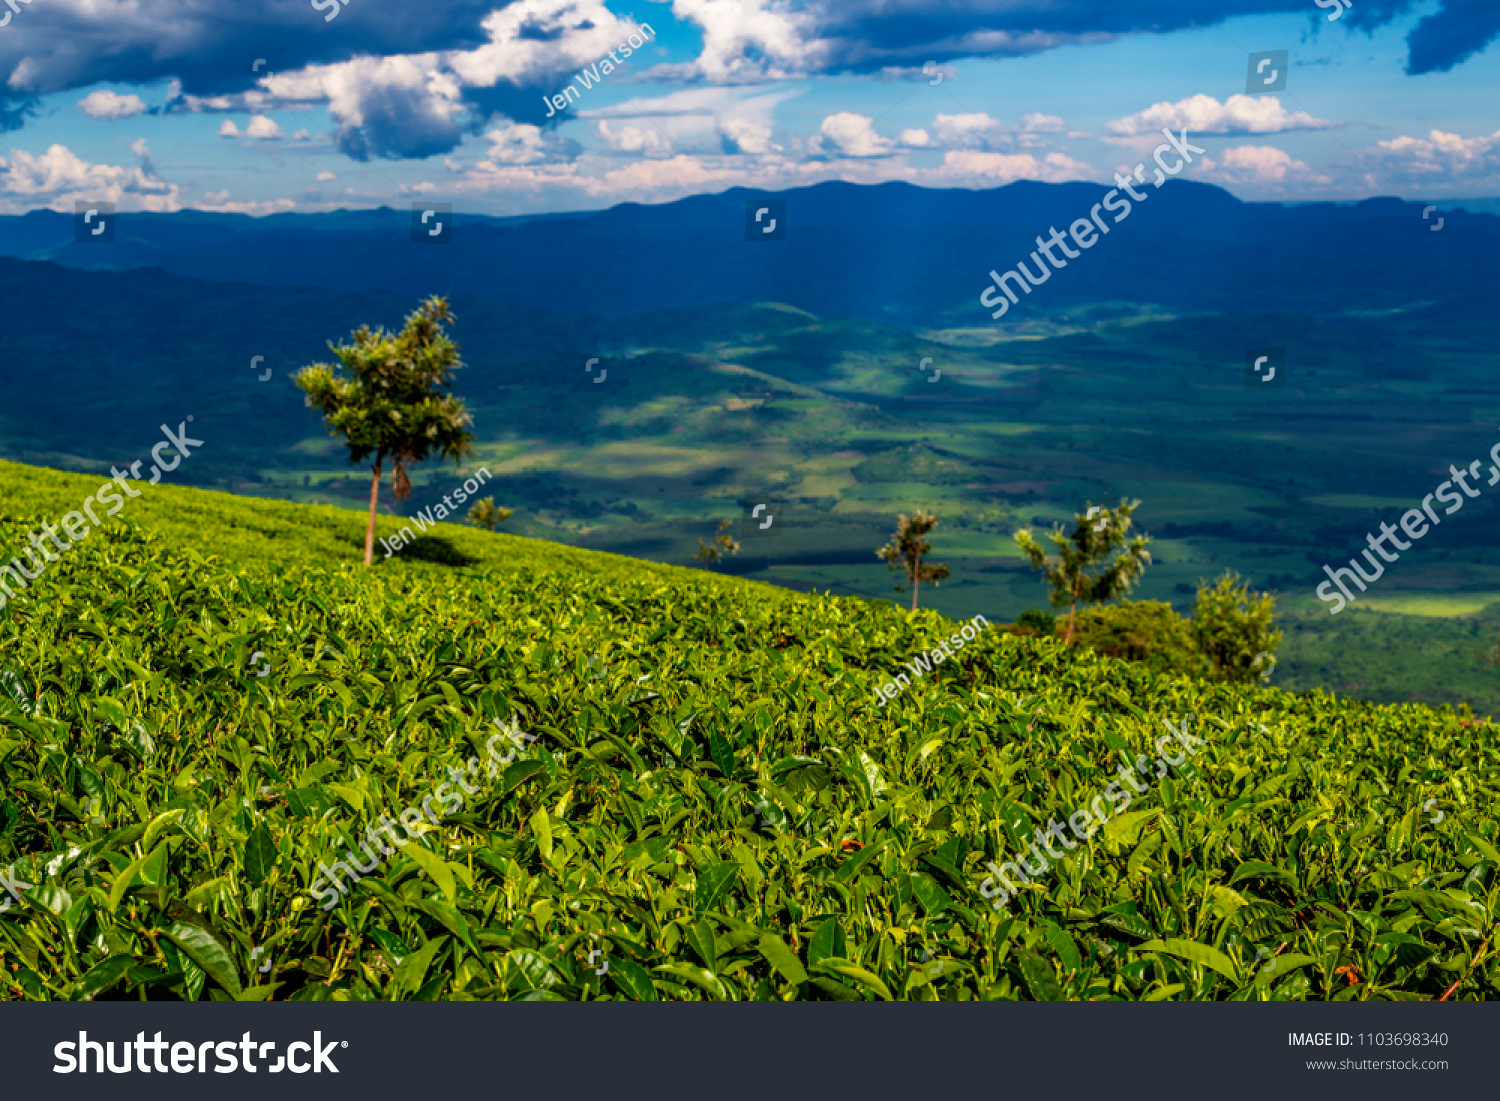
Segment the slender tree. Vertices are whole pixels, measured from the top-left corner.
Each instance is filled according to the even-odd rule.
[[[904,514],[898,515],[898,526],[891,542],[876,551],[877,556],[885,560],[889,570],[903,568],[912,592],[911,610],[916,611],[919,586],[922,581],[931,581],[936,584],[950,575],[947,565],[925,563],[922,558],[933,549],[925,536],[938,525],[939,517],[919,510],[915,516],[909,517]],[[902,591],[903,586],[897,584],[896,591]]]
[[[307,394],[307,404],[321,413],[330,434],[341,438],[349,450],[351,463],[359,464],[373,457],[369,509],[364,558],[365,566],[372,565],[376,511],[383,467],[388,459],[393,465],[393,490],[398,501],[410,497],[409,467],[434,455],[459,462],[472,451],[472,434],[465,430],[473,422],[462,401],[443,390],[452,384],[452,372],[463,367],[457,345],[442,326],[455,320],[444,297],[432,296],[407,318],[400,334],[362,326],[352,334],[352,344],[330,345],[339,364],[318,363],[299,370],[294,382]]]
[[[1059,551],[1057,557],[1049,557],[1027,528],[1020,531],[1014,537],[1033,569],[1043,572],[1051,588],[1050,598],[1054,607],[1068,607],[1069,612],[1064,642],[1072,642],[1077,605],[1106,601],[1129,592],[1152,559],[1145,547],[1149,538],[1139,535],[1128,542],[1132,512],[1140,503],[1122,501],[1117,509],[1092,508],[1086,513],[1076,513],[1076,528],[1070,536],[1058,525],[1048,536]]]
[[[467,515],[468,522],[476,526],[486,528],[493,532],[499,523],[510,517],[513,513],[513,509],[495,506],[494,497],[486,497],[472,506]]]
[[[727,556],[738,552],[741,544],[726,533],[732,521],[725,519],[720,521],[714,543],[710,545],[699,539],[699,546],[693,557],[705,561],[705,568]]]

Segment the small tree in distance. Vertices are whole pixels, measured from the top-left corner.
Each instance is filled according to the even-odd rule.
[[[694,557],[705,562],[705,567],[719,561],[724,557],[738,552],[740,544],[726,533],[732,522],[728,518],[719,522],[714,544],[708,546],[700,537],[699,546]]]
[[[307,404],[321,413],[330,433],[343,439],[354,464],[373,456],[368,522],[365,541],[364,564],[372,565],[376,514],[383,463],[392,460],[395,497],[403,501],[411,495],[408,468],[434,454],[460,462],[472,449],[473,436],[465,429],[473,422],[460,399],[441,391],[452,382],[452,371],[462,368],[458,345],[450,339],[442,325],[453,320],[446,298],[433,296],[407,317],[399,335],[361,325],[348,345],[329,345],[339,362],[337,366],[321,362],[304,368],[295,375],[295,384],[307,394]]]
[[[1068,608],[1069,612],[1064,642],[1070,643],[1073,637],[1077,604],[1100,602],[1129,593],[1152,559],[1146,548],[1147,536],[1137,536],[1127,544],[1132,510],[1141,503],[1122,501],[1116,509],[1091,508],[1088,513],[1076,513],[1076,529],[1070,536],[1058,525],[1048,536],[1059,551],[1057,557],[1049,557],[1027,528],[1016,533],[1015,539],[1034,570],[1042,571],[1051,587],[1050,599],[1054,606]]]
[[[512,509],[496,506],[493,497],[487,497],[474,504],[468,512],[467,517],[468,522],[478,527],[486,528],[493,532],[499,523],[510,517],[514,513]]]
[[[911,610],[916,611],[919,585],[923,581],[932,581],[935,585],[950,575],[947,565],[925,563],[921,559],[933,549],[925,536],[938,525],[939,516],[919,510],[915,516],[898,515],[898,526],[891,542],[876,551],[877,556],[885,560],[889,570],[903,568],[912,592]],[[903,587],[898,584],[895,590],[902,591]]]

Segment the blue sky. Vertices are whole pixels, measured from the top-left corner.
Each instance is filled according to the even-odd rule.
[[[256,0],[15,0],[0,31],[0,213],[72,208],[75,199],[112,200],[123,210],[208,209],[258,214],[445,201],[462,210],[504,214],[606,207],[622,201],[659,202],[738,185],[780,189],[833,179],[987,189],[1020,179],[1104,181],[1150,155],[1168,124],[1208,150],[1186,177],[1217,184],[1246,200],[1361,199],[1375,194],[1438,200],[1500,196],[1500,47],[1500,5],[1483,0],[1303,0],[1245,0],[1215,13],[1181,0],[745,0],[471,0],[395,6],[388,0]],[[1247,55],[1284,48],[1291,58],[1285,90],[1246,97]],[[645,22],[656,36],[585,91],[573,77],[614,50]],[[546,102],[571,83],[576,95],[561,113]]]

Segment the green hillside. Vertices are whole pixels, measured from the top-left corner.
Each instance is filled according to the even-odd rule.
[[[0,911],[4,987],[11,998],[484,999],[1238,999],[1495,997],[1499,771],[1495,727],[1442,711],[1149,675],[1135,666],[987,629],[878,708],[875,690],[959,628],[937,613],[786,589],[444,524],[398,555],[361,569],[359,513],[159,485],[66,553],[0,614],[0,868],[15,891]],[[0,462],[0,556],[8,562],[32,531],[78,506],[100,479]],[[1066,852],[996,909],[990,861],[1008,863],[1051,822],[1103,805]],[[1171,753],[1169,722],[1189,746],[1128,805],[1115,807],[1121,763]],[[365,838],[374,866],[340,898],[327,884],[327,869]],[[381,536],[405,523],[381,516]]]

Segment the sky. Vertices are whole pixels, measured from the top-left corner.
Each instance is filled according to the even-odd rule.
[[[75,201],[113,201],[120,211],[210,210],[258,215],[450,201],[456,210],[509,216],[665,201],[742,186],[776,190],[836,179],[865,184],[897,180],[930,187],[992,188],[1020,180],[1105,182],[1153,156],[1165,125],[1207,151],[1181,177],[1216,184],[1247,201],[1357,200],[1377,196],[1441,201],[1500,196],[1500,2],[1489,0],[1239,0],[1221,5],[1155,0],[420,0],[2,0],[0,17],[0,214],[73,209]],[[1248,89],[1251,54],[1287,50],[1285,88]]]

